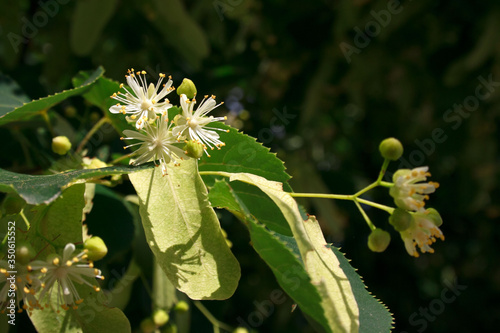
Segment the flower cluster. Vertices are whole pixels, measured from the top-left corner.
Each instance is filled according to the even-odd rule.
[[[118,92],[110,96],[123,104],[119,103],[109,108],[111,113],[132,114],[126,117],[127,121],[134,122],[137,131],[129,130],[124,130],[122,140],[137,140],[138,142],[124,147],[140,146],[133,154],[138,156],[131,164],[139,165],[152,160],[161,166],[163,175],[167,175],[167,166],[171,161],[175,165],[179,165],[179,161],[193,156],[185,149],[175,146],[182,141],[186,143],[192,141],[201,145],[208,157],[207,148],[214,149],[219,149],[225,144],[221,141],[217,131],[226,131],[221,129],[206,126],[213,122],[226,120],[226,117],[219,117],[207,116],[211,111],[223,103],[217,104],[214,96],[204,98],[198,107],[194,111],[196,89],[190,80],[185,79],[178,91],[180,99],[181,114],[176,115],[173,120],[169,122],[168,111],[172,106],[168,100],[161,101],[168,94],[175,89],[172,85],[173,81],[170,77],[166,84],[160,85],[165,77],[162,73],[156,85],[147,83],[145,71],[134,72],[132,68],[125,77],[130,90],[121,85],[119,89],[124,89],[124,93]],[[193,95],[192,99],[188,98],[186,94]],[[184,82],[188,87],[184,88]]]
[[[89,278],[104,279],[100,270],[94,268],[92,261],[88,259],[87,249],[75,254],[76,248],[74,244],[70,243],[64,247],[62,255],[51,255],[45,260],[35,260],[25,265],[16,262],[16,274],[12,276],[7,268],[7,262],[0,260],[0,309],[2,313],[6,310],[9,302],[8,292],[14,284],[16,295],[16,300],[18,312],[25,310],[31,312],[36,309],[42,309],[49,306],[53,297],[57,300],[57,307],[66,310],[71,308],[76,309],[83,301],[78,292],[75,283],[90,286],[96,291],[101,290],[98,286],[88,281]],[[51,295],[56,292],[55,297]]]
[[[423,253],[433,253],[431,246],[438,238],[444,240],[444,235],[439,228],[443,222],[438,212],[432,208],[425,209],[425,200],[429,200],[429,194],[434,193],[439,186],[438,182],[426,181],[431,175],[427,166],[419,167],[412,169],[400,169],[393,176],[393,183],[380,181],[389,162],[399,159],[403,153],[403,147],[399,140],[391,137],[382,141],[379,147],[380,152],[385,160],[380,176],[374,185],[382,185],[390,188],[389,192],[397,208],[385,207],[385,210],[391,213],[389,222],[400,235],[403,241],[408,254],[415,257],[419,256],[418,248]],[[383,252],[390,243],[390,233],[371,225],[372,231],[368,240],[368,247],[375,252]]]
[[[435,182],[425,182],[431,175],[428,171],[428,166],[411,169],[402,169],[397,171],[393,177],[394,186],[390,190],[390,194],[394,199],[396,206],[400,209],[407,211],[407,216],[404,218],[407,222],[404,228],[400,226],[398,230],[408,253],[413,256],[418,257],[417,245],[422,253],[428,252],[433,254],[434,250],[430,246],[435,242],[437,238],[444,240],[444,236],[439,227],[443,222],[438,212],[434,209],[425,209],[425,200],[429,200],[429,194],[433,193],[440,185]],[[391,223],[397,225],[400,214],[393,215]]]

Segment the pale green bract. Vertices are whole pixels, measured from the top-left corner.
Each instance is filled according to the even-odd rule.
[[[150,247],[167,276],[175,287],[188,295],[191,299],[225,299],[230,297],[236,289],[240,276],[240,268],[238,262],[229,249],[221,232],[219,222],[213,209],[208,202],[206,187],[198,173],[197,160],[191,159],[182,162],[180,166],[176,167],[171,164],[167,164],[167,175],[163,176],[159,168],[130,174],[130,179],[140,199],[140,212],[147,240]]]

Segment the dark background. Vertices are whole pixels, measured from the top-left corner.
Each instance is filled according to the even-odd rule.
[[[187,76],[197,84],[199,95],[215,94],[229,113],[228,123],[259,139],[285,161],[295,192],[353,193],[375,179],[382,161],[377,151],[380,140],[392,136],[399,138],[406,149],[402,161],[390,164],[389,170],[429,165],[433,180],[442,185],[428,203],[442,214],[445,239],[434,244],[435,253],[415,258],[408,256],[397,233],[391,230],[392,242],[384,254],[371,253],[365,244],[369,231],[353,203],[322,200],[301,200],[311,214],[317,214],[328,241],[340,245],[369,288],[395,315],[395,332],[493,332],[498,330],[500,283],[499,252],[500,223],[498,132],[500,105],[500,45],[500,2],[493,0],[473,1],[392,1],[348,0],[343,1],[227,0],[203,1],[139,1],[53,0],[44,2],[19,0],[0,3],[0,70],[18,83],[30,98],[39,98],[71,87],[71,79],[79,70],[91,70],[102,64],[108,77],[122,82],[128,68],[148,70],[149,80],[156,80],[159,71],[173,76],[176,87]],[[234,245],[233,249],[242,266],[242,280],[234,297],[224,302],[204,302],[217,318],[235,327],[239,317],[246,319],[255,309],[255,302],[265,301],[277,285],[270,271],[249,246],[246,229],[228,214],[221,213],[222,223]],[[34,148],[23,153],[17,144],[22,128],[0,128],[2,143],[0,167],[24,173],[48,166],[49,161],[36,153]],[[311,330],[299,310],[290,314],[291,300],[279,305],[257,330],[265,332],[306,332]],[[101,111],[84,104],[80,97],[56,107],[55,112],[66,117],[74,106],[79,116],[67,119],[80,137],[100,116]],[[148,312],[148,300],[139,284],[134,292],[135,306],[125,310],[135,330]],[[192,332],[211,332],[210,323],[194,308]],[[386,190],[378,188],[366,197],[385,204],[393,204]],[[377,226],[390,230],[385,212],[367,211]],[[121,150],[117,134],[110,135],[104,143],[113,151]],[[452,301],[445,289],[454,284],[465,286]],[[126,194],[131,189],[124,186],[116,189]],[[422,312],[431,307],[427,320]]]

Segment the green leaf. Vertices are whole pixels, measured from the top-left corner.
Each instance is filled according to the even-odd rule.
[[[24,104],[29,102],[30,100],[24,93],[17,83],[7,76],[0,74],[0,116]]]
[[[339,249],[332,246],[329,246],[339,261],[340,267],[344,272],[350,281],[352,289],[358,305],[360,316],[359,321],[360,325],[359,330],[360,333],[382,332],[390,332],[393,324],[393,319],[391,314],[385,305],[375,298],[366,288],[361,277],[351,265],[344,255]]]
[[[221,171],[235,173],[241,172],[255,174],[270,180],[278,181],[284,184],[285,190],[292,191],[287,182],[291,177],[285,172],[285,167],[282,161],[266,147],[256,141],[256,139],[240,132],[235,129],[220,123],[213,123],[213,127],[224,129],[230,132],[226,134],[222,133],[220,138],[227,144],[219,150],[209,151],[211,157],[204,156],[200,161],[199,167],[200,171]],[[233,183],[231,186],[248,208],[251,214],[255,216],[257,220],[276,232],[287,235],[293,235],[285,218],[276,205],[269,201],[268,196],[256,187],[241,183]],[[228,194],[223,187],[214,186],[214,176],[203,176],[203,177],[210,189],[210,196],[216,196],[218,191],[222,191],[219,196],[227,196]]]
[[[83,93],[103,75],[104,69],[99,66],[88,78],[77,87],[73,89],[66,90],[56,94],[26,103],[13,109],[6,108],[0,108],[0,126],[15,121],[21,121],[29,118],[41,112],[50,108],[64,100],[72,96],[78,95]]]
[[[349,280],[357,303],[359,308],[360,318],[359,332],[363,333],[380,332],[390,332],[392,328],[393,320],[392,316],[384,304],[374,297],[366,288],[361,277],[351,265],[342,252],[337,248],[329,244],[325,244],[325,248],[329,248],[337,258],[340,266]],[[285,243],[290,250],[298,254],[299,250],[297,244],[293,238],[277,234],[274,235]],[[310,222],[313,228],[320,229],[314,217],[311,216]]]
[[[246,206],[250,214],[257,220],[270,229],[284,235],[292,236],[292,232],[285,218],[279,209],[269,198],[266,194],[256,187],[245,183],[235,182],[230,185],[224,180],[216,180],[213,186],[209,187],[209,198],[212,205],[218,207],[236,211],[239,210],[239,206],[230,206],[234,195]]]
[[[325,247],[325,242],[320,229],[314,219],[304,222],[296,202],[289,194],[283,191],[281,183],[267,180],[259,176],[245,173],[226,173],[220,172],[221,176],[229,177],[230,181],[237,180],[258,186],[279,208],[290,225],[306,270],[311,279],[311,283],[315,285],[321,297],[321,305],[328,323],[324,328],[331,332],[358,332],[359,324],[359,310],[348,279],[343,271],[339,266],[339,262],[333,253]]]
[[[275,154],[270,152],[270,149],[257,142],[255,138],[246,135],[231,127],[221,123],[216,122],[211,124],[212,127],[229,130],[228,134],[221,133],[221,140],[227,145],[218,150],[209,150],[211,157],[203,156],[199,163],[199,171],[221,171],[233,173],[249,173],[263,177],[269,180],[277,181],[283,183],[286,191],[292,191],[287,182],[291,177],[286,173],[284,164]]]
[[[181,166],[177,167],[167,165],[168,175],[163,176],[160,168],[135,173],[130,175],[130,179],[140,199],[140,212],[147,240],[159,264],[163,269],[173,285],[193,299],[226,299],[234,293],[240,277],[240,270],[238,262],[229,249],[222,233],[216,214],[208,203],[206,187],[198,173],[196,160],[191,159],[182,162]]]
[[[78,1],[75,8],[73,18],[71,22],[71,27],[70,42],[72,50],[79,56],[88,55],[92,50],[101,34],[103,29],[110,19],[115,11],[118,0],[112,0],[105,1],[95,0],[87,0],[85,1]]]
[[[95,169],[84,169],[49,175],[29,175],[16,173],[0,169],[0,191],[5,192],[16,191],[27,203],[35,205],[43,203],[47,204],[55,200],[61,193],[61,189],[71,183],[78,180],[104,176],[129,173],[151,168],[154,163],[148,163],[137,167],[129,166],[118,166]]]
[[[272,270],[279,284],[290,297],[294,300],[301,310],[312,318],[327,330],[329,326],[328,320],[325,316],[325,312],[321,305],[322,299],[315,285],[312,284],[311,279],[305,269],[299,256],[290,249],[287,243],[280,240],[275,233],[256,223],[248,223],[252,245],[257,252]]]
[[[32,222],[32,225],[29,233],[32,239],[43,244],[39,247],[35,247],[36,250],[40,250],[46,246],[46,242],[38,237],[37,234],[40,233],[47,239],[51,240],[53,245],[63,248],[69,243],[77,243],[82,242],[82,211],[85,204],[84,198],[85,184],[77,184],[64,190],[60,196],[48,206],[39,206],[33,207],[32,211],[37,213],[35,216],[27,218]],[[36,225],[34,223],[40,217]]]
[[[225,192],[219,189],[214,197],[211,190],[209,197],[212,203],[216,202],[219,207],[227,209],[244,221],[249,229],[252,246],[269,266],[276,277],[278,282],[287,294],[293,298],[301,310],[324,327],[330,326],[321,305],[321,297],[315,285],[312,284],[300,257],[300,252],[295,239],[269,230],[257,221],[245,205],[238,193],[233,189],[234,185],[222,180],[215,183],[214,188],[225,188]],[[360,332],[390,332],[392,319],[388,310],[368,292],[360,277],[340,251],[332,246],[328,246],[336,256],[342,269],[349,280],[360,312]],[[311,217],[310,224],[316,224],[317,230],[313,234],[320,229]],[[227,196],[221,196],[220,193],[227,193]]]

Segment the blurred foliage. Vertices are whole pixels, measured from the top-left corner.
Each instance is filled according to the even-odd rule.
[[[395,314],[397,331],[415,332],[424,326],[412,324],[410,317],[440,298],[447,282],[456,280],[468,288],[427,323],[426,332],[494,332],[500,309],[496,298],[500,293],[500,272],[498,247],[500,210],[498,135],[500,100],[498,85],[490,84],[490,94],[469,111],[453,111],[455,104],[471,103],[482,80],[500,82],[500,4],[496,1],[389,1],[353,0],[293,1],[223,0],[205,1],[157,0],[131,1],[63,0],[33,1],[19,0],[0,3],[0,70],[16,81],[29,98],[39,98],[71,87],[70,79],[79,71],[105,67],[106,76],[122,82],[127,68],[145,69],[155,77],[160,71],[172,75],[177,86],[185,76],[196,82],[200,94],[216,94],[226,102],[229,123],[254,136],[285,160],[296,192],[352,193],[375,177],[381,163],[377,148],[380,141],[390,135],[399,138],[406,148],[402,158],[409,166],[429,165],[434,179],[442,185],[429,204],[439,209],[443,217],[446,241],[435,244],[436,253],[415,259],[407,255],[395,232],[388,250],[381,254],[369,252],[366,243],[369,231],[352,204],[319,200],[301,201],[311,213],[316,213],[329,241],[341,246],[369,287]],[[51,134],[66,135],[76,144],[103,112],[75,97],[72,104],[65,103],[54,108],[57,127],[47,129],[42,117],[27,123],[0,128],[2,147],[0,167],[17,172],[36,172],[36,166],[52,166],[56,157],[42,153],[50,146]],[[269,269],[262,263],[256,271],[253,264],[261,261],[246,244],[250,238],[243,227],[224,212],[221,219],[242,268],[242,279],[234,297],[226,301],[206,304],[216,317],[235,326],[255,310],[255,303],[269,299],[271,292],[278,287]],[[277,307],[258,330],[270,332],[306,332],[307,322],[297,311],[291,313],[290,299]],[[132,291],[138,301],[124,310],[136,329],[149,310],[147,291],[137,280]],[[118,137],[109,131],[99,134],[103,147],[88,154],[105,160],[121,149]],[[123,248],[105,263],[107,271],[124,272],[130,248]],[[191,311],[192,331],[210,331],[209,322],[195,309]],[[390,230],[386,214],[371,212],[375,225]],[[359,50],[346,58],[342,49],[345,42]],[[381,13],[392,5],[398,9],[384,18]],[[366,29],[374,36],[365,35],[364,44],[358,34]],[[115,188],[125,194],[132,193],[126,185]],[[390,200],[382,190],[377,201]],[[135,225],[130,213],[128,225]],[[93,214],[87,218],[91,229]]]

